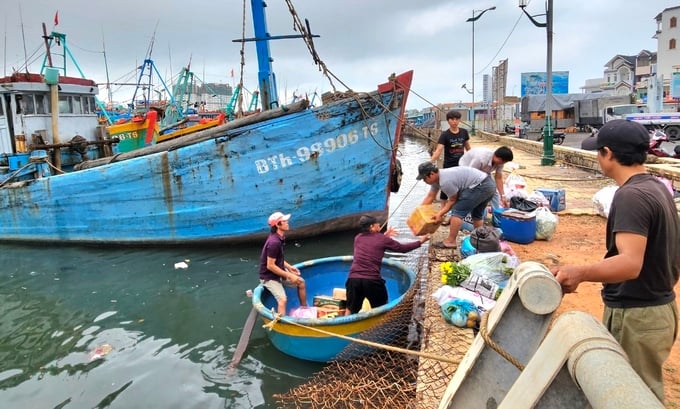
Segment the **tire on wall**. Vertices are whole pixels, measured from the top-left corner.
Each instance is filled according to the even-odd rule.
[[[396,193],[399,191],[402,180],[403,173],[401,164],[399,160],[395,158],[395,162],[391,172],[390,181],[390,190],[392,193]]]

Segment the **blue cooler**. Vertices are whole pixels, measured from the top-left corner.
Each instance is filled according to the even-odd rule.
[[[513,209],[507,210],[507,209],[499,214],[500,226],[503,232],[503,235],[506,240],[521,244],[527,244],[531,243],[535,240],[536,230],[536,221],[535,212],[528,213]]]
[[[566,209],[566,194],[565,189],[539,188],[534,190],[543,194],[550,203],[550,211],[555,212],[561,211]]]

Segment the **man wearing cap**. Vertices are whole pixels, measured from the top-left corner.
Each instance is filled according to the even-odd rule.
[[[398,233],[392,226],[384,234],[380,233],[381,225],[375,217],[368,215],[362,215],[359,221],[360,231],[355,237],[354,241],[353,260],[346,283],[347,309],[347,315],[357,313],[361,310],[364,298],[368,299],[372,309],[384,305],[388,302],[388,295],[384,280],[381,276],[380,270],[385,251],[388,250],[401,253],[405,253],[420,247],[423,243],[429,239],[429,235],[420,236],[419,240],[406,243],[401,243],[391,238]]]
[[[286,308],[287,298],[283,285],[297,287],[297,291],[301,307],[307,305],[305,280],[300,276],[300,270],[285,261],[284,256],[285,233],[289,230],[288,221],[292,215],[279,212],[275,212],[269,216],[268,221],[270,228],[270,234],[265,243],[261,253],[259,269],[259,278],[264,287],[267,288],[277,301],[277,313],[281,315],[286,315]]]
[[[431,188],[421,205],[432,204],[440,188],[449,198],[433,218],[437,222],[441,222],[444,215],[451,211],[449,234],[442,242],[432,244],[433,246],[447,248],[455,248],[457,236],[465,217],[471,213],[474,228],[482,226],[484,214],[487,205],[492,198],[496,189],[496,185],[490,175],[474,168],[468,167],[456,167],[444,169],[439,169],[431,162],[424,162],[419,165],[417,179],[425,181]]]
[[[606,123],[598,132],[596,144],[598,162],[604,174],[613,179],[619,187],[612,200],[606,227],[606,254],[602,260],[594,264],[574,266],[556,266],[551,269],[565,293],[575,292],[581,282],[602,282],[603,286],[601,293],[604,304],[603,323],[626,352],[632,367],[660,400],[664,400],[662,367],[670,352],[678,331],[678,311],[675,299],[674,287],[678,281],[680,266],[680,220],[671,194],[661,182],[647,172],[644,164],[649,143],[649,133],[641,124],[618,119]]]

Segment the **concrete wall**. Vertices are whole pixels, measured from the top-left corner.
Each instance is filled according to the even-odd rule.
[[[575,166],[600,172],[599,165],[597,161],[597,153],[592,151],[586,151],[575,148],[554,145],[553,149],[556,161],[564,162]],[[652,155],[648,155],[647,160],[647,170],[652,174],[663,177],[670,180],[674,183],[676,189],[680,188],[680,160],[668,158],[660,158]],[[478,132],[478,136],[512,148],[519,149],[540,157],[543,155],[543,142],[539,142],[522,139],[517,138],[513,136],[500,136],[492,133],[482,132]]]

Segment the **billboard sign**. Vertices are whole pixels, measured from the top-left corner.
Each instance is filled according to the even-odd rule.
[[[676,71],[672,73],[671,84],[671,97],[674,99],[680,99],[680,72]]]
[[[521,96],[534,95],[545,95],[547,92],[547,72],[528,72],[526,73],[521,73]],[[554,71],[552,74],[552,94],[568,94],[569,86],[568,88],[569,71]]]

